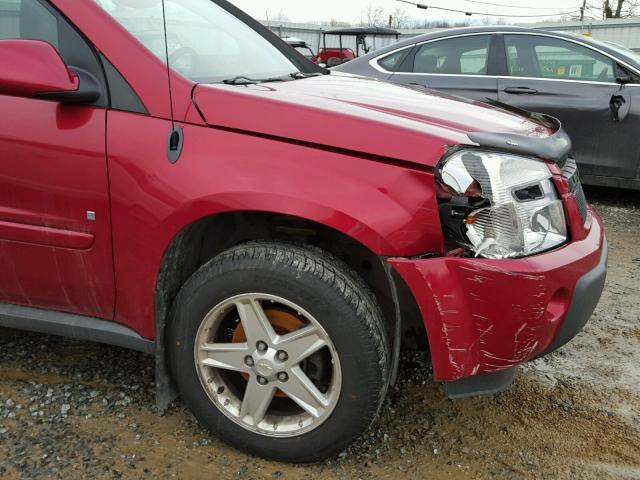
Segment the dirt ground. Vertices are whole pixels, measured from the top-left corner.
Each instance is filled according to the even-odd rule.
[[[0,479],[88,478],[281,479],[379,478],[480,479],[640,479],[640,229],[640,194],[609,189],[588,189],[588,196],[605,219],[610,248],[609,276],[602,300],[586,330],[561,351],[522,367],[518,379],[511,389],[497,396],[455,401],[446,400],[441,385],[432,383],[427,356],[415,352],[404,355],[400,380],[385,403],[381,416],[364,438],[336,459],[320,464],[301,466],[274,463],[247,456],[208,436],[179,403],[161,418],[153,413],[153,359],[141,354],[107,346],[5,330],[0,332]]]

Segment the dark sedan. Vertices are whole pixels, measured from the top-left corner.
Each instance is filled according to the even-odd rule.
[[[514,27],[472,27],[444,30],[412,38],[379,50],[335,68],[340,71],[435,89],[481,101],[498,101],[518,108],[545,113],[560,119],[574,141],[574,155],[580,165],[584,183],[640,189],[640,55],[617,45],[594,40],[583,36]]]

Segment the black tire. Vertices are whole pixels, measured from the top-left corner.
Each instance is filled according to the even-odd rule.
[[[183,286],[175,302],[167,336],[170,371],[184,402],[202,425],[234,447],[261,457],[290,462],[313,462],[337,455],[347,447],[368,428],[378,413],[388,386],[389,347],[381,312],[374,296],[357,274],[336,258],[318,250],[292,244],[263,241],[239,245],[219,255],[201,267]],[[282,297],[301,306],[316,318],[330,337],[337,352],[342,372],[342,382],[337,404],[329,417],[313,430],[294,437],[269,437],[246,429],[228,418],[208,396],[199,379],[194,359],[194,344],[197,331],[204,318],[211,309],[226,299],[250,292],[258,292]]]

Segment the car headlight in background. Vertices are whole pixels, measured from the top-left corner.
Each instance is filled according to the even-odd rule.
[[[469,149],[458,151],[445,158],[438,168],[437,175],[440,183],[452,199],[445,214],[450,216],[446,223],[463,237],[459,242],[465,244],[477,256],[497,259],[523,257],[545,251],[565,243],[567,239],[567,228],[563,206],[554,187],[550,170],[543,161],[505,153]]]

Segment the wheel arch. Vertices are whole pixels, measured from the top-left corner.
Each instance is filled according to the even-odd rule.
[[[315,206],[311,209],[321,218],[329,220],[333,226],[301,216],[271,211],[245,210],[229,210],[202,217],[185,225],[170,241],[164,253],[157,276],[154,297],[154,309],[156,349],[156,377],[157,405],[160,410],[166,409],[175,396],[165,363],[165,330],[171,315],[173,301],[183,285],[195,271],[216,255],[236,245],[254,240],[278,240],[306,245],[326,251],[339,258],[360,275],[372,291],[382,308],[390,343],[393,347],[390,369],[394,380],[399,360],[400,346],[404,337],[421,345],[426,345],[426,333],[416,301],[404,281],[387,262],[387,257],[378,252],[384,251],[387,243],[377,232],[347,215],[336,212],[328,212],[323,207]]]

